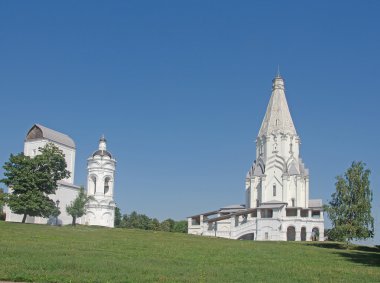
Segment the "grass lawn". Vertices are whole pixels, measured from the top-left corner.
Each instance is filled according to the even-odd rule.
[[[380,282],[380,249],[357,246],[349,250],[341,249],[340,244],[328,243],[265,242],[239,241],[200,237],[182,234],[123,229],[112,229],[92,227],[53,227],[49,226],[0,222],[0,280],[44,282],[324,282]]]

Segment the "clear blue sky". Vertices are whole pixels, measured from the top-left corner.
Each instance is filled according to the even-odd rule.
[[[255,141],[270,95],[272,79],[279,64],[286,82],[287,96],[295,124],[302,141],[302,156],[311,173],[311,197],[328,200],[334,189],[335,176],[344,172],[354,160],[363,160],[373,172],[371,177],[377,228],[376,242],[380,242],[379,146],[380,60],[380,1],[317,1],[233,1],[174,1],[165,1],[10,1],[0,1],[0,76],[1,118],[0,163],[4,163],[11,153],[22,152],[25,133],[36,122],[70,135],[77,144],[76,184],[86,184],[86,158],[97,148],[99,136],[104,133],[108,140],[109,149],[117,159],[116,201],[124,213],[136,210],[152,217],[182,219],[189,215],[244,201],[244,180],[246,172],[255,158]]]

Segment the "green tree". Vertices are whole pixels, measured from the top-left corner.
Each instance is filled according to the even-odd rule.
[[[70,176],[70,172],[66,168],[66,163],[62,151],[52,143],[49,143],[39,150],[40,154],[32,158],[21,153],[17,155],[11,155],[9,159],[3,167],[5,171],[4,174],[5,178],[0,181],[10,188],[11,192],[8,196],[7,202],[11,210],[17,214],[23,214],[22,223],[25,223],[27,215],[31,216],[48,217],[52,215],[56,210],[55,203],[47,195],[54,194],[57,188],[57,182]]]
[[[0,189],[0,220],[5,220],[5,213],[3,211],[3,207],[6,201],[6,195],[8,194],[5,194],[3,189],[1,187]]]
[[[0,190],[0,212],[4,211],[3,210],[3,207],[5,203],[5,200],[6,194],[5,194],[3,189],[1,187]]]
[[[114,224],[115,227],[120,227],[122,220],[122,216],[119,208],[117,207],[115,207],[115,211]]]
[[[336,176],[336,192],[332,194],[332,200],[324,208],[328,214],[333,226],[329,233],[329,237],[335,240],[348,242],[354,239],[363,239],[372,238],[374,235],[374,220],[371,214],[372,190],[371,192],[369,178],[371,171],[365,168],[367,166],[362,162],[353,162],[350,168],[349,167],[343,176]]]
[[[81,187],[77,197],[69,204],[71,205],[66,206],[66,210],[68,214],[72,216],[72,225],[75,226],[76,224],[76,219],[86,214],[86,205],[89,201],[93,199],[93,197],[91,196],[87,196],[85,192],[83,187]]]
[[[158,219],[154,218],[153,218],[151,222],[151,230],[158,231],[160,230],[160,223]]]
[[[181,221],[176,221],[174,225],[173,232],[182,233],[187,233],[188,231],[188,222],[185,220]]]
[[[175,221],[174,220],[169,218],[169,219],[164,220],[161,224],[160,227],[161,230],[164,231],[169,232],[173,231],[174,225],[175,225]]]

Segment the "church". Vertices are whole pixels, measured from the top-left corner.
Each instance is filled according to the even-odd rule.
[[[42,218],[44,217],[26,217],[26,223],[46,224],[55,225],[64,225],[71,224],[72,218],[66,211],[66,207],[76,198],[80,190],[80,186],[74,184],[76,146],[72,138],[67,135],[48,128],[38,124],[34,124],[27,134],[24,143],[24,155],[32,157],[39,154],[39,148],[44,146],[48,143],[52,143],[60,149],[64,154],[68,172],[70,170],[70,176],[66,179],[58,181],[58,187],[55,194],[48,196],[55,202],[61,213],[58,217]],[[92,197],[86,208],[87,214],[77,219],[77,224],[94,225],[109,227],[114,228],[114,217],[115,203],[113,199],[115,171],[116,169],[116,161],[106,147],[106,140],[103,135],[99,141],[99,147],[87,160],[87,195]],[[21,222],[23,215],[13,213],[9,207],[5,206],[6,221],[15,222]],[[8,192],[12,194],[12,189],[8,187]]]
[[[301,143],[291,116],[285,94],[285,87],[283,78],[278,74],[273,80],[272,91],[267,110],[256,140],[256,159],[246,175],[245,182],[245,204],[228,206],[212,211],[188,217],[188,233],[196,235],[220,237],[232,239],[237,239],[271,241],[324,241],[324,222],[322,204],[322,199],[309,199],[309,172],[300,155],[300,147]]]

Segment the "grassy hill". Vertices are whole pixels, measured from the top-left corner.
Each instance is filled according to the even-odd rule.
[[[358,246],[350,250],[341,249],[340,245],[332,243],[315,244],[307,243],[237,241],[221,239],[199,237],[182,234],[122,229],[111,229],[91,227],[56,227],[0,222],[0,280],[44,282],[323,282],[380,282],[380,253],[378,249]]]

